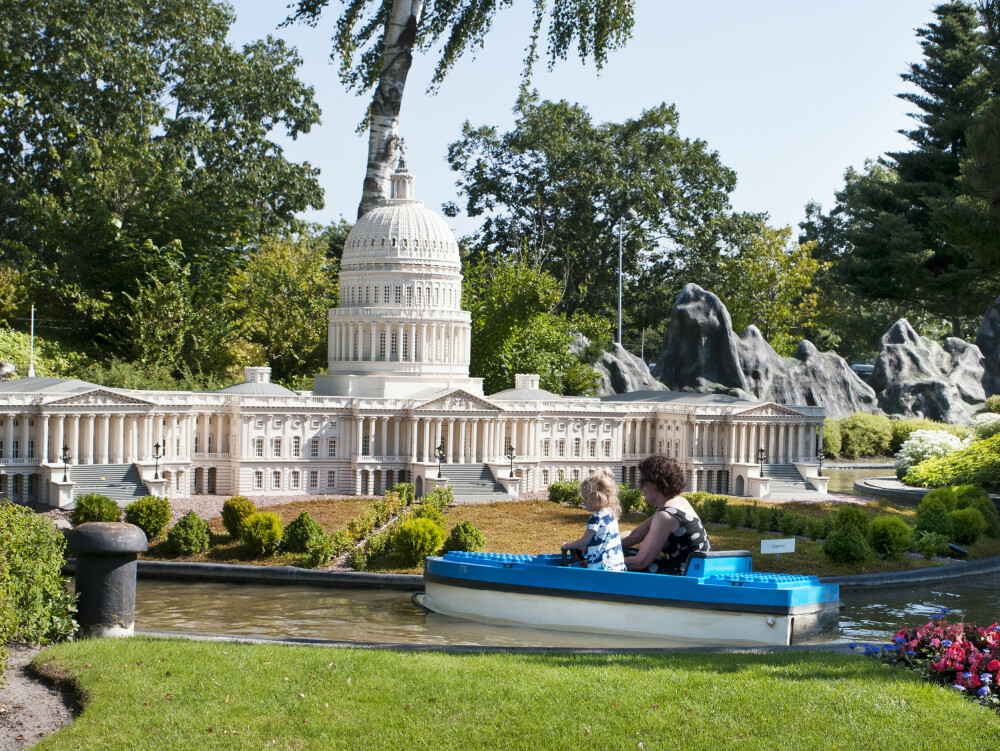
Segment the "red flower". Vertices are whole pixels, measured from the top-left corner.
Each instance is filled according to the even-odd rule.
[[[987,669],[992,672],[996,672],[996,671],[1000,670],[1000,661],[994,659],[987,664]]]

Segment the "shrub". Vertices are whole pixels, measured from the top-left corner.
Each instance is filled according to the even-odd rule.
[[[949,547],[949,538],[938,533],[932,532],[918,532],[914,530],[915,545],[926,560],[938,555],[942,555],[948,552]]]
[[[891,420],[892,436],[890,447],[890,452],[894,454],[898,452],[915,431],[946,432],[960,438],[966,437],[969,431],[963,426],[939,422],[925,418],[915,418],[911,419]]]
[[[276,513],[268,512],[258,512],[244,519],[240,529],[240,539],[247,547],[252,555],[256,557],[273,556],[282,540],[283,534],[283,527],[279,517]]]
[[[944,456],[961,448],[963,443],[957,437],[945,431],[915,430],[909,436],[895,456],[895,467],[897,478],[902,479],[912,467],[930,458]]]
[[[972,545],[986,531],[986,522],[979,510],[971,507],[950,512],[949,516],[953,524],[955,542]]]
[[[840,564],[849,564],[865,562],[871,555],[871,551],[867,541],[861,530],[854,523],[845,523],[830,534],[824,543],[823,549],[825,554],[832,562]]]
[[[646,504],[644,496],[641,490],[637,488],[633,488],[630,484],[625,483],[618,486],[619,498],[623,512],[640,512],[644,511]]]
[[[760,506],[756,509],[755,518],[756,523],[755,527],[761,533],[769,531],[776,526],[777,512],[777,508]]]
[[[177,555],[193,555],[207,550],[209,545],[209,529],[207,523],[192,510],[183,516],[167,533],[167,540],[169,548]]]
[[[725,522],[728,504],[728,500],[725,496],[717,495],[711,495],[702,503],[700,514],[701,518],[705,521],[717,523]]]
[[[980,496],[975,496],[971,498],[966,498],[959,496],[957,507],[958,509],[969,508],[974,508],[979,511],[983,518],[986,525],[984,532],[989,537],[993,539],[1000,538],[1000,514],[995,503],[984,493]]]
[[[867,535],[870,519],[869,514],[862,508],[855,504],[842,504],[834,520],[833,529],[838,530],[847,525],[852,524],[858,528],[862,535]]]
[[[150,496],[146,496],[135,501],[127,506],[124,513],[125,521],[142,529],[148,540],[152,541],[161,534],[170,520],[172,514],[169,499]]]
[[[116,502],[103,495],[97,494],[85,494],[78,497],[75,502],[75,506],[71,514],[71,522],[73,526],[91,522],[117,522],[121,520],[121,510]]]
[[[726,521],[730,527],[735,528],[741,526],[744,522],[746,507],[741,505],[729,505],[726,510]]]
[[[426,494],[423,500],[424,504],[430,504],[435,506],[442,511],[454,502],[453,488],[449,485],[444,487],[436,487],[431,492]]]
[[[902,480],[908,485],[933,488],[949,485],[964,485],[968,484],[989,488],[1000,486],[1000,434],[989,438],[972,442],[967,446],[943,456],[926,459],[910,469]]]
[[[307,511],[302,511],[298,517],[290,523],[284,531],[282,548],[290,553],[307,553],[310,542],[313,538],[320,538],[325,536],[322,527],[311,516]]]
[[[984,412],[995,413],[1000,413],[1000,394],[990,396],[986,399],[983,410]]]
[[[825,524],[823,518],[810,517],[807,523],[805,533],[811,540],[816,541],[825,537]]]
[[[445,516],[436,506],[428,504],[419,504],[413,512],[412,517],[427,519],[444,528],[446,524]]]
[[[61,577],[65,539],[49,520],[25,507],[0,501],[0,682],[3,675],[6,659],[5,642],[16,641],[44,644],[69,638],[76,629],[74,596],[69,594]]]
[[[992,412],[982,412],[974,417],[971,424],[971,428],[976,437],[980,439],[988,438],[1000,432],[1000,414]]]
[[[910,547],[912,529],[899,517],[888,515],[881,515],[871,520],[867,536],[868,541],[873,551],[884,558],[891,559],[897,559]]]
[[[392,539],[393,548],[397,551],[408,565],[413,566],[421,564],[424,558],[437,552],[441,547],[445,538],[445,532],[443,528],[429,519],[411,518],[399,524],[396,529]]]
[[[750,528],[756,528],[757,520],[757,504],[755,500],[752,504],[744,506],[738,506],[734,508],[740,508],[743,512],[742,526]]]
[[[916,532],[932,532],[943,536],[948,540],[952,540],[954,533],[954,525],[944,504],[940,499],[925,499],[918,505],[914,527]]]
[[[397,494],[406,505],[411,505],[415,499],[415,486],[411,483],[401,483],[403,482],[394,484],[391,492]]]
[[[930,491],[924,495],[921,502],[925,500],[936,500],[941,502],[949,512],[955,510],[957,503],[957,494],[949,487],[942,487]]]
[[[327,565],[344,553],[350,548],[351,542],[346,533],[338,529],[330,535],[324,535],[314,536],[309,539],[306,546],[306,565],[311,568],[315,568]]]
[[[548,486],[549,496],[549,500],[555,503],[565,503],[578,508],[582,507],[583,503],[580,491],[580,482],[577,480],[569,480],[552,483]]]
[[[257,507],[250,499],[243,496],[234,496],[224,502],[221,514],[223,524],[230,536],[234,539],[240,539],[240,528],[243,521],[250,516],[257,513]]]
[[[779,532],[784,535],[789,536],[796,536],[804,534],[810,517],[804,515],[793,513],[785,513],[779,520]]]
[[[982,488],[972,485],[959,485],[951,488],[956,498],[956,504],[955,508],[965,508],[973,505],[976,498],[984,498],[989,499],[988,493]]]
[[[886,416],[863,413],[854,413],[840,421],[841,445],[840,455],[849,458],[855,458],[861,456],[883,456],[889,454],[892,437],[892,427],[891,420]]]
[[[454,526],[443,545],[443,552],[458,551],[479,552],[485,549],[485,536],[475,525],[468,521],[461,521]]]
[[[832,418],[825,418],[823,425],[823,451],[825,456],[830,459],[835,459],[840,455],[842,442],[841,437],[842,439],[839,421]]]

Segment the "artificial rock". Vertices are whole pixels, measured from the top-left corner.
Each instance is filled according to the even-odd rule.
[[[596,396],[604,396],[641,391],[661,391],[669,390],[652,375],[648,366],[642,359],[632,354],[616,342],[610,351],[604,351],[593,367],[599,378]],[[591,344],[585,336],[577,336],[570,349],[577,355]]]
[[[1000,296],[989,307],[985,314],[976,339],[976,345],[980,350],[983,357],[984,374],[982,381],[985,397],[1000,393]]]

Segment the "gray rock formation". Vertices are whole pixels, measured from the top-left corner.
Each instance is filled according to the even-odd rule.
[[[1000,393],[1000,297],[998,297],[987,310],[976,338],[976,345],[979,349],[984,359],[983,365],[985,370],[982,383],[986,397]]]
[[[808,341],[801,341],[793,358],[782,357],[766,342],[757,328],[750,325],[738,338],[732,329],[731,319],[723,303],[713,294],[694,284],[688,284],[678,295],[665,336],[664,345],[657,362],[657,375],[670,389],[721,392],[780,403],[823,406],[829,416],[839,417],[854,412],[879,412],[876,393],[856,375],[844,359],[833,353],[821,353]]]
[[[983,379],[984,375],[983,357],[978,347],[952,336],[946,339],[943,347],[916,332],[906,319],[900,319],[883,335],[872,379],[873,385],[877,392],[881,408],[887,412],[908,417],[924,417],[949,423],[966,424],[971,420],[969,406],[984,401]]]
[[[647,364],[615,342],[611,352],[604,351],[593,367],[600,377],[597,395],[602,396],[645,390],[658,391],[667,390],[665,386],[653,377]],[[577,355],[590,345],[590,341],[584,336],[578,336],[571,345],[571,351]]]
[[[0,362],[0,382],[8,380],[14,377],[16,370],[14,363]]]

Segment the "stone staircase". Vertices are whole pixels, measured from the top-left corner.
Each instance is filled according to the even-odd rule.
[[[496,480],[487,464],[441,464],[441,475],[452,486],[455,499],[462,501],[487,501],[510,500],[513,499]]]
[[[97,493],[112,499],[122,506],[148,494],[135,464],[101,464],[99,465],[76,465],[71,468],[70,479],[75,483],[74,498],[91,493]]]
[[[770,491],[766,499],[803,498],[823,495],[803,479],[794,464],[764,464],[763,477],[770,479]]]

